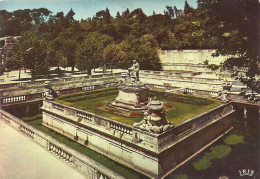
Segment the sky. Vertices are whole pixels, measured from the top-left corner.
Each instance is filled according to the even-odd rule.
[[[153,10],[157,13],[163,13],[164,10],[166,10],[166,5],[171,6],[175,6],[179,9],[183,9],[184,7],[185,0],[0,0],[0,10],[6,10],[10,12],[20,9],[46,8],[51,11],[55,14],[62,11],[66,14],[72,8],[75,13],[74,18],[78,20],[85,19],[89,17],[93,17],[98,11],[106,9],[106,6],[110,11],[111,15],[115,17],[118,10],[120,14],[128,8],[131,11],[137,8],[142,8],[143,12],[147,15],[152,15]],[[197,6],[197,0],[187,0],[190,6],[196,8]]]

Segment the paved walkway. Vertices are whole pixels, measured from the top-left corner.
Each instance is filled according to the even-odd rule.
[[[21,134],[17,131],[0,120],[0,179],[73,179],[83,179],[84,176],[54,156],[26,137]]]

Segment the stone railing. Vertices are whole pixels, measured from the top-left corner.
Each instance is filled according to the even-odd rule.
[[[176,126],[176,127],[171,130],[164,133],[159,137],[161,142],[160,146],[162,147],[163,146],[172,141],[177,141],[185,136],[189,135],[194,131],[199,130],[204,127],[213,122],[218,122],[216,121],[220,120],[226,116],[231,114],[234,112],[233,107],[231,103],[228,103],[215,108],[208,111],[199,115],[189,119],[177,125]],[[173,136],[170,140],[166,140],[163,138],[169,138],[166,136]]]
[[[21,83],[9,83],[5,84],[0,84],[0,89],[5,89],[15,87],[19,87],[19,84]]]
[[[202,115],[196,116],[194,117],[189,119],[182,123],[176,126],[175,131],[176,134],[178,135],[184,132],[187,132],[187,130],[194,128],[199,125],[203,123],[204,124],[206,123],[204,122],[209,122],[213,120],[219,119],[223,116],[233,111],[233,107],[231,103],[227,103],[229,104],[224,104],[216,108],[210,110],[205,113],[200,114]]]
[[[42,108],[44,112],[48,113],[57,114],[57,118],[64,116],[68,119],[72,121],[72,123],[76,124],[82,127],[86,126],[85,127],[102,135],[114,137],[121,139],[126,142],[138,141],[135,144],[142,147],[152,151],[157,151],[156,146],[155,148],[151,148],[138,142],[139,141],[143,141],[155,146],[160,145],[158,146],[164,145],[163,143],[172,141],[182,137],[184,133],[186,134],[197,128],[202,125],[209,123],[212,121],[220,119],[227,114],[233,111],[232,104],[225,104],[194,117],[187,120],[173,128],[165,132],[160,134],[156,134],[149,132],[147,132],[126,124],[86,111],[81,110],[52,101],[44,101]],[[153,140],[149,140],[150,137]],[[59,110],[62,109],[63,111]]]
[[[150,132],[144,131],[127,124],[105,117],[97,114],[82,110],[72,107],[61,104],[54,101],[48,101],[44,100],[43,103],[42,110],[45,115],[49,114],[55,116],[55,118],[62,118],[62,119],[66,118],[66,121],[69,121],[71,124],[79,126],[79,128],[84,128],[91,131],[107,137],[112,139],[116,138],[120,139],[121,142],[126,143],[132,143],[133,139],[137,142],[131,146],[134,148],[138,146],[141,146],[148,150],[153,152],[157,150],[156,147],[158,143],[157,137],[160,134],[155,134]],[[51,125],[48,120],[43,118],[43,124]],[[146,141],[149,145],[144,144],[139,141]],[[152,140],[147,141],[145,140],[152,138]],[[152,144],[153,148],[149,148]],[[63,111],[59,110],[63,108]],[[49,127],[55,127],[54,125]]]
[[[7,97],[0,97],[0,104],[4,106],[6,105],[18,103],[30,101],[35,100],[42,100],[45,95],[45,92],[41,92],[43,93],[37,93],[24,95]],[[118,84],[114,82],[110,83],[109,83],[101,85],[92,85],[75,88],[71,88],[67,89],[57,90],[57,93],[60,95],[64,95],[74,93],[82,92],[86,91],[99,89],[109,87],[115,86]]]
[[[4,121],[15,129],[31,139],[32,140],[48,151],[51,152],[61,159],[68,163],[70,165],[78,170],[86,176],[86,178],[104,179],[113,178],[124,178],[124,177],[105,167],[98,163],[92,159],[72,149],[63,144],[52,137],[42,132],[26,123],[12,115],[0,109],[0,120]]]
[[[181,76],[177,74],[172,74],[165,72],[155,71],[151,73],[143,73],[145,72],[140,73],[140,77],[141,79],[144,78],[158,80],[158,79],[165,80],[182,81],[192,82],[197,83],[195,82],[204,83],[218,83],[222,84],[222,80],[215,78],[204,78],[193,76]]]
[[[19,96],[5,97],[1,97],[0,100],[1,100],[0,104],[4,106],[5,105],[17,103],[23,102],[30,101],[38,99],[42,99],[42,98],[44,95],[44,93],[38,93],[34,94],[24,95]]]
[[[88,127],[93,127],[91,128],[96,129],[103,128],[102,132],[107,132],[110,134],[115,134],[113,135],[120,133],[121,135],[120,139],[124,133],[124,135],[132,135],[134,129],[133,126],[128,125],[111,119],[97,114],[86,111],[81,110],[73,107],[68,106],[52,101],[44,101],[43,104],[42,109],[45,111],[51,111],[55,110],[56,112],[60,112],[61,115],[64,115],[73,120],[78,122],[82,124],[87,124]]]
[[[89,80],[93,79],[95,81],[98,77],[99,79],[103,78],[106,79],[119,78],[121,75],[121,73],[114,73],[112,74],[105,74],[103,75],[97,74],[89,76],[89,75],[77,77],[65,77],[61,78],[47,79],[37,80],[33,82],[29,81],[23,82],[14,83],[0,84],[0,89],[17,88],[21,87],[22,88],[28,88],[32,87],[43,86],[43,85],[46,80],[51,81],[53,85],[63,84],[65,82],[73,82],[71,83],[86,81],[84,80]]]

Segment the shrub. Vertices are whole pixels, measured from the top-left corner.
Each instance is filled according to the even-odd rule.
[[[22,120],[26,122],[27,121],[32,121],[37,120],[42,118],[42,114],[37,114],[37,115],[29,117],[25,117],[21,118]]]
[[[231,151],[231,147],[230,147],[226,145],[218,145],[214,147],[213,146],[210,150],[212,151],[209,154],[210,159],[221,159],[228,155]]]
[[[228,155],[231,151],[231,147],[230,147],[226,145],[218,145],[214,147],[213,146],[210,150],[212,151],[209,153],[205,153],[203,157],[197,161],[193,162],[194,169],[199,170],[197,171],[205,170],[210,167],[212,163],[211,162],[212,159],[221,159]]]
[[[164,92],[164,93],[156,91],[151,91],[151,96],[155,96],[162,97],[169,100],[174,101],[180,102],[183,103],[193,104],[202,106],[203,105],[208,105],[213,103],[213,101],[208,99],[196,97],[188,95],[183,95],[179,94],[169,93]]]
[[[93,91],[89,92],[91,93],[82,93],[72,96],[71,95],[69,96],[58,98],[58,100],[60,99],[64,101],[71,102],[83,101],[84,100],[92,99],[96,98],[101,97],[112,95],[114,95],[118,93],[118,91],[114,89],[112,90],[105,90],[99,91],[101,90]]]
[[[202,171],[200,170],[205,170],[210,167],[212,163],[211,163],[210,159],[204,156],[204,158],[203,156],[200,160],[193,162],[193,167],[194,165],[195,170]]]
[[[230,134],[232,135],[227,136],[224,140],[225,143],[229,145],[234,145],[240,143],[244,143],[244,136],[239,135],[235,134]]]
[[[58,99],[62,100],[74,97],[85,96],[98,93],[102,92],[117,91],[117,89],[113,87],[114,88],[109,88],[101,89],[93,90],[79,93],[71,94],[60,96],[56,99]]]

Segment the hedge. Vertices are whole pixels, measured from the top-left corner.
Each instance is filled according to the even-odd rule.
[[[110,88],[106,89],[101,89],[97,90],[89,91],[82,93],[71,94],[69,95],[61,96],[56,99],[61,100],[68,102],[74,102],[86,100],[90,99],[94,99],[94,98],[106,96],[113,95],[117,94],[118,92],[116,88]]]
[[[73,97],[81,96],[85,95],[94,94],[100,92],[110,91],[114,91],[118,89],[114,87],[113,88],[109,88],[101,89],[94,90],[78,93],[70,94],[62,96],[59,96],[57,99],[61,100]]]
[[[151,96],[155,96],[164,98],[168,100],[179,102],[198,105],[202,106],[207,105],[214,103],[213,102],[213,101],[208,99],[202,98],[186,95],[176,94],[164,92],[152,91],[150,92]]]

